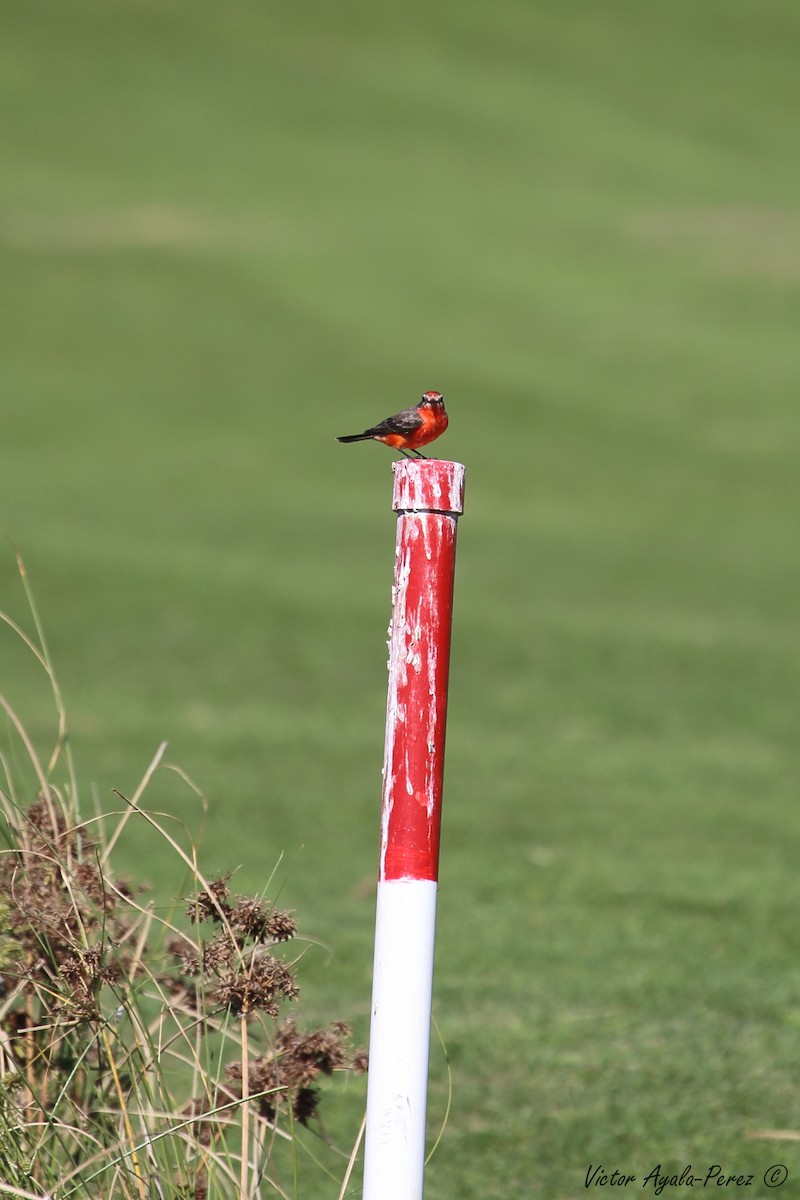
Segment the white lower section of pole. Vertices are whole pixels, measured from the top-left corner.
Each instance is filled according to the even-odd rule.
[[[364,1200],[421,1200],[423,1189],[427,1090],[437,882],[428,880],[390,880],[378,884],[365,1143]]]

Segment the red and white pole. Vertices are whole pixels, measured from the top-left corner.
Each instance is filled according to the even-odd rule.
[[[392,613],[389,635],[389,673],[369,1058],[363,1200],[418,1200],[422,1197],[435,921],[457,521],[463,511],[464,465],[442,460],[404,459],[394,464],[393,508],[398,514]]]

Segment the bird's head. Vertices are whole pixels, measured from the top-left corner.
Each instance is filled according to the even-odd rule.
[[[444,397],[439,391],[427,391],[422,395],[421,402],[422,405],[436,409],[440,409],[444,407]]]

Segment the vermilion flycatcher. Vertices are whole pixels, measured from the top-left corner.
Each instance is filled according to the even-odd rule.
[[[426,458],[419,452],[419,447],[429,444],[446,431],[448,419],[442,394],[436,391],[428,391],[423,394],[419,404],[401,411],[359,434],[339,437],[338,442],[349,443],[364,440],[374,440],[385,444],[397,450],[406,457]]]

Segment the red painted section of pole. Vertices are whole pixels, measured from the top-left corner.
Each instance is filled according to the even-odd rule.
[[[389,676],[382,806],[382,831],[379,878],[383,881],[404,879],[437,880],[438,867],[457,522],[463,510],[464,466],[450,461],[404,459],[394,464],[393,508],[398,514],[392,617],[389,632]]]

